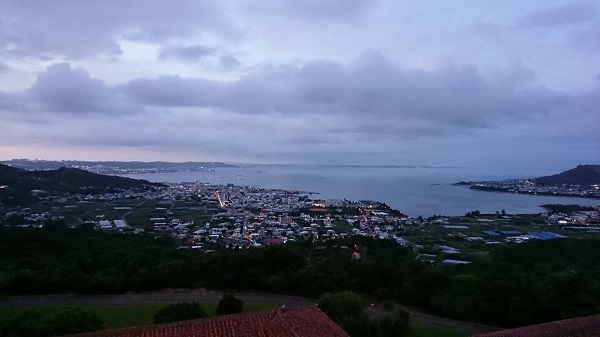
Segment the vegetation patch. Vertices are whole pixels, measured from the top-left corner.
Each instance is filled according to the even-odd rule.
[[[408,337],[433,337],[431,336],[440,337],[465,337],[469,336],[469,334],[452,330],[433,327],[416,324],[413,324],[411,331]]]
[[[142,304],[99,305],[55,305],[8,307],[0,307],[0,334],[8,321],[21,320],[30,318],[39,323],[43,317],[50,317],[58,312],[67,312],[82,311],[95,313],[101,322],[101,327],[105,329],[114,329],[148,325],[153,324],[153,320],[155,316],[161,309],[166,307],[169,304],[146,303]],[[244,312],[273,309],[277,307],[276,305],[263,303],[249,303],[244,306]],[[217,303],[199,303],[199,308],[205,312],[209,317],[214,315]]]

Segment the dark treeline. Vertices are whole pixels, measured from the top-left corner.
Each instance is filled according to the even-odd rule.
[[[411,251],[397,246],[393,241],[353,238],[329,244],[328,249],[315,249],[311,242],[301,242],[291,246],[243,250],[220,250],[208,255],[195,251],[174,249],[176,244],[172,239],[102,233],[88,228],[70,230],[58,224],[45,229],[0,229],[0,292],[5,295],[62,293],[117,294],[129,291],[141,292],[173,288],[204,288],[228,291],[258,291],[287,294],[316,298],[327,292],[348,290],[383,300],[391,300],[449,317],[503,326],[517,326],[600,312],[600,240],[559,240],[532,242],[528,244],[496,247],[485,260],[475,262],[470,265],[453,267],[431,266],[416,261]],[[356,246],[363,252],[364,260],[350,260],[350,250],[331,246],[335,245]]]
[[[550,212],[555,213],[561,213],[570,214],[574,212],[587,211],[592,211],[595,209],[594,207],[582,206],[574,204],[567,205],[561,204],[545,204],[540,206],[544,208]]]

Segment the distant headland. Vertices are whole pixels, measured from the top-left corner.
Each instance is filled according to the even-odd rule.
[[[528,179],[516,179],[493,181],[460,182],[455,185],[467,186],[471,189],[486,191],[516,193],[536,195],[561,196],[573,197],[594,198],[600,199],[600,165],[580,165],[575,168],[554,175]]]

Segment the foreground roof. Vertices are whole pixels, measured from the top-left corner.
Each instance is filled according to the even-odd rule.
[[[102,331],[72,335],[72,337],[176,337],[284,337],[349,337],[349,335],[345,332],[317,307],[308,307],[294,310],[269,310],[230,315],[165,324],[144,326],[140,327]]]
[[[563,320],[523,327],[493,332],[474,336],[475,337],[596,337],[600,336],[600,315],[592,315],[594,316],[589,316]]]

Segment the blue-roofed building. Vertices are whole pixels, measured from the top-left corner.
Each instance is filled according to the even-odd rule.
[[[518,235],[522,234],[518,231],[508,230],[502,230],[498,231],[500,234],[505,235]]]
[[[529,235],[539,239],[544,240],[556,239],[567,238],[567,237],[562,235],[551,232],[531,232],[527,234]]]

